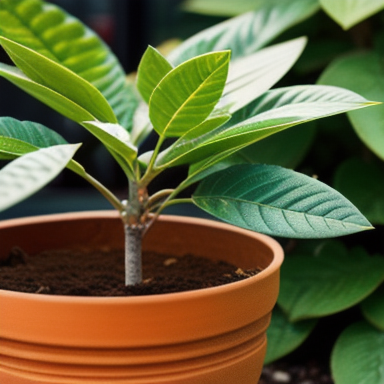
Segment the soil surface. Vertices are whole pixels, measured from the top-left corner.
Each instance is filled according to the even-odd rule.
[[[310,361],[306,363],[288,362],[283,360],[271,364],[264,367],[260,380],[258,384],[334,384],[328,368],[315,360]]]
[[[225,262],[220,261],[216,262],[206,258],[187,255],[178,258],[154,253],[144,253],[143,258],[143,283],[132,286],[126,287],[124,283],[124,258],[123,251],[101,251],[92,253],[60,251],[45,252],[31,257],[19,248],[14,248],[10,254],[8,260],[0,264],[0,289],[32,293],[79,296],[125,296],[159,294],[206,288],[225,284],[245,279],[258,273],[259,269],[243,270]]]

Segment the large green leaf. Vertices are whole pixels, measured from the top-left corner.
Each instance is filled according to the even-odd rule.
[[[226,81],[230,56],[230,51],[222,51],[199,56],[184,63],[174,69],[167,74],[156,88],[152,94],[149,105],[149,115],[155,130],[162,136],[180,136],[205,120],[213,110],[221,96]]]
[[[268,340],[266,357],[264,363],[268,364],[288,354],[297,348],[305,341],[312,331],[317,323],[317,319],[306,320],[294,323],[290,322],[278,306],[276,306],[273,311],[271,322],[267,331],[267,340]]]
[[[230,63],[227,81],[219,107],[226,109],[231,113],[239,110],[251,102],[271,88],[275,83],[283,77],[296,61],[302,52],[306,43],[306,38],[298,38],[293,40],[271,46],[263,49],[257,52],[238,59]]]
[[[67,144],[66,140],[62,138],[62,136],[42,125],[37,123],[26,121],[20,121],[10,117],[0,117],[0,159],[10,159],[36,150],[39,148],[44,148],[56,145]]]
[[[66,144],[68,145],[61,145],[40,149],[18,158],[5,166],[0,172],[0,211],[4,210],[14,205],[28,197],[40,189],[48,183],[64,169],[72,158],[80,145]]]
[[[46,57],[64,66],[95,86],[104,96],[112,107],[121,125],[127,128],[130,124],[129,97],[123,69],[115,56],[106,44],[102,42],[97,35],[80,21],[53,4],[49,4],[39,0],[1,0],[0,5],[0,35],[26,46]]]
[[[172,65],[153,47],[149,46],[142,57],[138,68],[137,81],[137,87],[140,93],[144,100],[148,103],[153,91],[167,73],[173,69]]]
[[[351,158],[342,163],[337,169],[335,176],[334,187],[355,204],[371,223],[376,224],[384,224],[384,168],[382,164],[376,163],[367,163],[357,158]]]
[[[384,280],[384,258],[380,256],[369,256],[363,248],[353,248],[349,252],[341,242],[331,241],[321,247],[314,255],[305,254],[292,255],[286,258],[281,270],[281,287],[278,302],[291,321],[325,316],[342,311],[355,305],[371,294]]]
[[[28,77],[33,81],[62,95],[93,115],[101,121],[114,123],[117,121],[111,108],[104,96],[90,83],[60,64],[26,47],[0,36],[0,42],[15,63],[24,73]]]
[[[362,321],[351,325],[342,332],[335,345],[331,357],[331,361],[332,375],[336,384],[382,384],[384,380],[384,332],[379,331],[367,323]]]
[[[320,0],[320,3],[325,12],[331,17],[340,25],[346,30],[362,21],[383,9],[384,9],[384,0],[336,0]]]
[[[361,309],[364,316],[366,320],[378,329],[384,333],[384,283],[379,288],[360,304]]]
[[[335,60],[324,72],[319,79],[318,82],[322,84],[329,84],[347,88],[362,95],[363,96],[372,100],[383,101],[384,97],[383,91],[384,87],[384,77],[382,67],[382,58],[380,54],[373,52],[366,52],[348,55]],[[380,105],[368,111],[356,111],[347,113],[356,132],[363,142],[378,156],[384,160],[384,105]]]
[[[240,164],[255,164],[260,163],[264,164],[279,165],[284,167],[293,169],[298,166],[310,148],[315,138],[316,129],[314,122],[309,122],[304,125],[296,127],[283,131],[250,145],[219,162],[211,166],[209,173],[213,173],[219,170],[227,168],[230,166]]]
[[[159,155],[155,166],[159,167],[189,163],[196,163],[203,161],[200,167],[195,167],[194,172],[205,171],[207,164],[211,166],[215,163],[224,159],[238,150],[283,130],[302,123],[324,117],[368,106],[372,104],[362,97],[350,91],[336,87],[308,85],[310,86],[298,86],[276,89],[266,93],[249,105],[234,114],[228,124],[202,136],[198,139],[194,137],[188,132],[167,149]],[[212,157],[215,161],[205,160]]]
[[[306,19],[318,11],[319,5],[317,0],[291,0],[277,2],[265,1],[263,6],[255,11],[247,13],[218,24],[199,33],[188,39],[176,48],[167,58],[175,65],[196,56],[212,51],[231,49],[232,53],[232,58],[236,58],[251,54],[269,43],[282,32],[303,20]]]
[[[208,213],[234,225],[256,231],[277,236],[301,238],[316,238],[340,236],[372,228],[370,224],[353,205],[340,194],[331,188],[315,179],[293,171],[278,166],[245,164],[231,167],[211,175],[203,180],[199,185],[193,197],[193,202]]]
[[[28,93],[70,119],[79,122],[83,121],[94,120],[95,117],[79,105],[69,99],[54,91],[31,80],[21,71],[15,67],[0,63],[0,75],[4,77]]]

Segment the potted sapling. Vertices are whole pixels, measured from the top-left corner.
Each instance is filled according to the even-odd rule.
[[[136,296],[120,294],[88,296],[78,291],[73,295],[58,293],[45,284],[23,292],[3,287],[6,279],[1,279],[0,300],[0,381],[6,383],[221,383],[257,383],[266,349],[265,334],[278,293],[279,271],[283,256],[281,246],[269,236],[316,238],[344,235],[371,228],[370,224],[354,206],[340,194],[314,178],[274,165],[259,164],[251,154],[253,144],[271,135],[305,122],[375,104],[352,92],[336,87],[308,85],[269,89],[289,70],[304,48],[307,39],[302,37],[261,49],[267,43],[253,26],[258,12],[252,12],[206,30],[185,41],[166,57],[150,45],[144,53],[134,81],[126,77],[117,59],[96,34],[62,9],[43,1],[0,0],[0,43],[15,65],[0,63],[0,75],[91,133],[102,143],[122,170],[127,180],[127,196],[121,199],[87,172],[75,158],[81,144],[71,144],[55,131],[38,123],[0,116],[0,157],[10,161],[0,172],[0,208],[4,210],[33,194],[66,168],[89,182],[112,204],[113,211],[73,213],[7,220],[0,223],[2,272],[11,268],[8,255],[16,253],[16,269],[22,269],[26,261],[48,250],[71,249],[74,260],[102,249],[106,261],[113,250],[124,250],[120,261],[124,268],[123,290],[149,284],[142,271],[142,255],[151,252],[169,255],[166,264],[175,264],[188,254],[209,259],[217,266],[223,261],[235,266],[239,281],[213,287],[177,292]],[[211,220],[161,215],[164,209],[179,203],[191,203],[226,223]],[[167,170],[177,166],[189,169],[176,187],[149,192],[151,183]],[[152,132],[158,139],[152,151],[140,154],[139,147]],[[65,264],[63,273],[83,284],[83,269],[74,271]],[[247,38],[242,32],[245,26],[252,32]],[[259,40],[259,44],[250,45],[250,38]],[[28,288],[31,279],[27,277],[23,281]],[[64,277],[55,280],[64,285]]]

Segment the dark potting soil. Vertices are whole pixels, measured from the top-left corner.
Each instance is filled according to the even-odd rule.
[[[0,263],[0,289],[32,293],[79,296],[131,296],[170,293],[212,287],[242,280],[258,273],[259,269],[243,270],[225,262],[189,255],[177,257],[146,252],[143,256],[143,283],[126,287],[124,283],[124,258],[123,251],[101,251],[89,253],[69,251],[52,251],[30,256],[18,248],[13,248],[7,260]]]
[[[258,384],[334,384],[329,370],[325,365],[320,363],[316,360],[311,360],[307,362],[298,363],[293,361],[288,362],[283,360],[272,363],[264,367],[261,377]]]

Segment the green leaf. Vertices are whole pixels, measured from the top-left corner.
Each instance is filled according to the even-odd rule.
[[[296,0],[272,2],[267,0],[260,9],[239,16],[225,21],[203,31],[191,37],[181,44],[167,57],[170,62],[176,65],[193,57],[212,51],[231,49],[232,53],[232,59],[248,55],[258,50],[270,42],[281,33],[289,28],[313,15],[320,8],[317,0]]]
[[[10,117],[0,117],[0,159],[12,159],[19,156],[36,150],[39,148],[44,148],[56,145],[67,144],[66,140],[62,138],[62,136],[55,132],[40,124],[27,121],[20,121]]]
[[[278,166],[245,164],[231,167],[205,178],[199,185],[193,197],[193,203],[214,216],[239,227],[277,236],[301,238],[319,238],[340,236],[372,228],[369,223],[353,205],[340,194],[326,185],[308,176]]]
[[[207,165],[211,166],[247,146],[265,138],[273,134],[302,123],[345,112],[352,109],[362,108],[372,104],[360,96],[350,91],[335,87],[319,86],[310,86],[297,86],[277,89],[267,92],[248,106],[234,114],[228,124],[202,136],[198,139],[189,137],[189,133],[184,135],[158,158],[156,165],[160,166],[172,161],[174,165],[197,163],[202,160],[201,167],[195,168],[193,172],[202,172],[206,170]]]
[[[172,65],[153,47],[149,46],[145,52],[141,60],[138,68],[137,81],[137,87],[140,93],[144,100],[148,103],[153,92],[153,91],[163,78],[168,73],[173,69]]]
[[[384,0],[336,0],[338,1],[330,0],[320,0],[320,3],[324,11],[341,26],[346,30],[362,21],[383,9],[384,9]]]
[[[28,197],[40,189],[48,183],[64,169],[72,158],[80,145],[60,145],[41,149],[37,151],[29,153],[11,162],[1,169],[0,174],[0,211],[4,210],[14,205]]]
[[[86,121],[95,119],[95,117],[80,106],[67,98],[54,91],[31,80],[27,77],[17,68],[0,63],[0,75],[13,83],[37,99],[41,101],[65,116],[77,122]]]
[[[238,59],[230,63],[227,81],[224,90],[222,99],[220,102],[219,107],[232,113],[239,110],[254,100],[268,90],[279,80],[283,77],[296,61],[304,49],[307,39],[303,37],[265,48],[253,54]]]
[[[260,163],[264,164],[279,165],[284,167],[293,169],[298,166],[310,148],[315,138],[316,129],[314,122],[309,122],[304,125],[292,128],[278,133],[248,146],[243,149],[236,152],[231,156],[224,159],[210,168],[210,174],[219,170],[227,168],[230,166],[240,164],[255,164]]]
[[[80,21],[56,6],[39,0],[1,0],[0,5],[0,35],[21,44],[62,65],[94,85],[106,98],[114,111],[121,125],[127,128],[130,124],[130,97],[126,82],[124,71],[117,59],[108,46],[91,30]]]
[[[384,332],[384,286],[383,284],[374,292],[360,304],[361,309],[364,316],[366,320],[380,331]]]
[[[117,122],[115,115],[107,101],[99,91],[93,85],[65,67],[52,60],[51,60],[32,50],[19,44],[0,36],[0,42],[15,63],[24,73],[28,77],[33,81],[62,95],[76,104],[80,106],[101,121],[113,123]]]
[[[137,148],[131,144],[130,137],[129,133],[121,126],[117,124],[101,123],[102,122],[89,121],[81,123],[108,148],[120,155],[122,159],[124,159],[131,170],[130,175],[133,171],[133,163],[137,156]]]
[[[162,136],[180,136],[192,128],[198,125],[206,119],[213,110],[221,96],[226,80],[230,55],[229,51],[211,53],[200,56],[185,62],[168,73],[156,88],[151,97],[149,105],[149,115],[155,130]]]
[[[277,305],[273,310],[271,322],[267,330],[267,338],[268,342],[267,347],[267,351],[264,363],[268,364],[288,354],[296,349],[305,341],[312,331],[317,323],[315,319],[291,323]]]
[[[365,52],[363,53],[356,53],[336,59],[324,72],[318,80],[319,84],[329,84],[344,87],[358,93],[367,98],[374,100],[383,101],[384,77],[382,71],[382,57],[378,54],[374,52]],[[364,143],[379,157],[384,161],[384,127],[382,123],[384,120],[384,104],[374,107],[368,111],[354,111],[347,114],[357,134]]]
[[[212,0],[208,1],[204,0],[187,0],[182,4],[183,9],[189,12],[201,13],[202,14],[220,16],[230,16],[239,15],[246,12],[250,11],[265,5],[266,1],[264,0],[246,0],[228,1],[224,2],[221,0]]]
[[[372,224],[384,224],[384,169],[381,163],[367,163],[362,160],[356,158],[352,158],[345,161],[338,167],[335,175],[334,186],[337,190],[354,203],[358,208],[367,218]]]
[[[331,361],[332,375],[336,384],[382,384],[384,381],[384,332],[379,331],[365,322],[359,322],[351,325],[342,332],[335,345],[331,355]]]
[[[384,258],[377,256],[369,256],[363,248],[353,248],[349,252],[341,242],[331,241],[324,244],[314,255],[304,254],[287,257],[281,270],[281,285],[278,303],[291,321],[295,321],[324,316],[340,312],[355,305],[371,294],[384,280]]]

